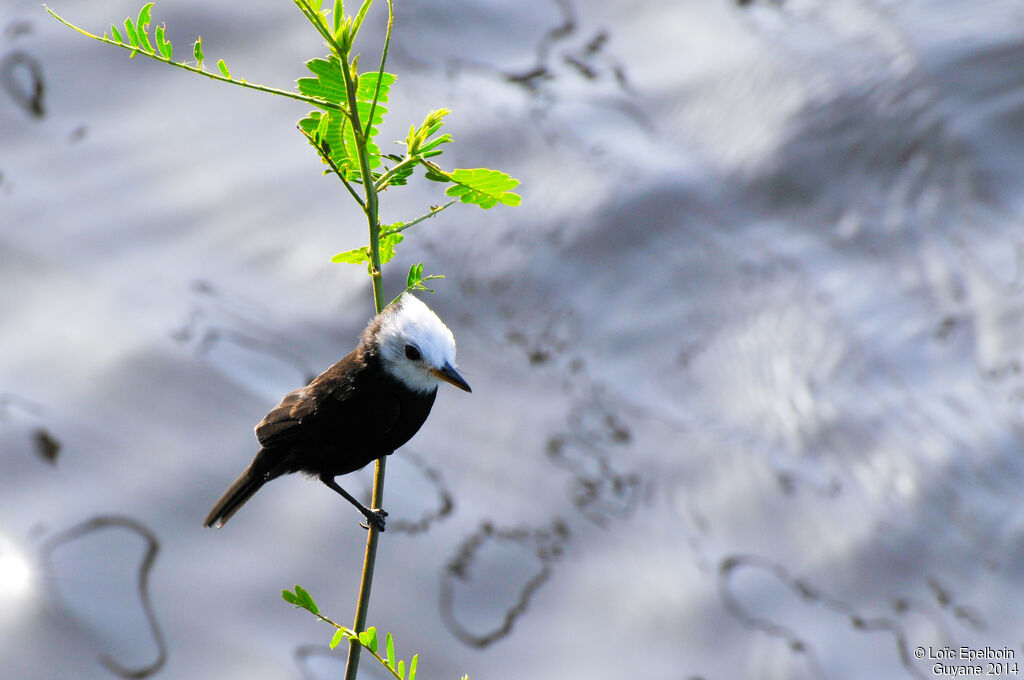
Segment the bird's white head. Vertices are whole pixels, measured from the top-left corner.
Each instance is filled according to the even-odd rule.
[[[405,293],[398,300],[383,311],[377,324],[373,325],[373,336],[378,346],[384,369],[412,390],[425,393],[434,391],[442,381],[448,382],[466,391],[471,391],[468,384],[456,370],[456,347],[453,334],[434,312],[421,301],[409,293]]]

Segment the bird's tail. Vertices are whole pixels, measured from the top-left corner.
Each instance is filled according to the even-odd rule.
[[[221,528],[250,497],[254,494],[269,480],[269,476],[256,472],[251,464],[227,490],[214,506],[204,521],[204,527],[212,527]]]

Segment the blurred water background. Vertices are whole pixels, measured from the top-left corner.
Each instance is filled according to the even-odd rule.
[[[426,427],[389,463],[386,502],[392,518],[381,542],[369,622],[395,633],[401,657],[420,652],[420,677],[523,678],[934,678],[934,659],[914,657],[917,647],[1024,650],[1024,411],[1024,3],[988,0],[589,0],[399,1],[390,70],[398,74],[381,139],[399,139],[432,108],[452,107],[447,167],[499,167],[522,180],[520,209],[456,207],[417,227],[385,274],[392,295],[412,262],[448,276],[426,300],[453,328],[472,395],[443,389]],[[204,80],[84,39],[47,17],[37,2],[8,1],[0,11],[0,665],[3,678],[244,678],[248,680],[340,677],[344,656],[325,652],[330,630],[280,601],[279,590],[300,582],[336,620],[351,620],[365,538],[356,513],[327,489],[294,477],[271,483],[221,532],[200,528],[205,512],[256,451],[251,428],[280,397],[348,352],[372,311],[365,272],[327,259],[365,241],[361,218],[293,126],[309,107]],[[247,80],[288,87],[325,48],[291,3],[164,0],[153,13],[183,57],[201,33],[208,56]],[[54,9],[94,32],[139,10],[138,4],[61,0]],[[434,184],[387,193],[384,220],[410,219],[441,199]],[[375,54],[384,25],[379,7],[364,32],[363,55]],[[368,469],[342,482],[365,497]]]

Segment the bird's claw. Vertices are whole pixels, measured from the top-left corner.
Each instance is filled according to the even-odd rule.
[[[384,509],[369,509],[365,514],[367,522],[360,525],[367,529],[371,526],[379,532],[385,532],[385,518],[389,515]]]

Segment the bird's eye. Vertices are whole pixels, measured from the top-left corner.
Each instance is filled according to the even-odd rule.
[[[406,358],[410,360],[415,361],[421,360],[422,356],[419,350],[416,346],[411,344],[407,344],[404,349]]]

